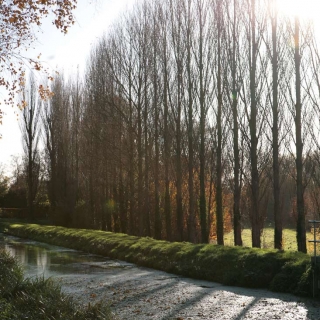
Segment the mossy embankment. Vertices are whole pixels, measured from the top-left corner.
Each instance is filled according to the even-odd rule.
[[[67,247],[122,260],[135,263],[139,265],[161,270],[189,277],[219,282],[223,284],[256,288],[268,288],[275,291],[293,293],[306,296],[312,296],[312,274],[309,255],[296,252],[237,247],[226,247],[209,244],[194,244],[183,242],[181,243],[155,240],[149,237],[144,238],[95,230],[71,229],[54,226],[42,226],[34,224],[18,224],[4,223],[0,223],[7,233],[17,236]]]

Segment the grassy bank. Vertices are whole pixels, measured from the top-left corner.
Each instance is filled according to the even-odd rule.
[[[183,243],[172,243],[165,241],[160,241],[149,238],[143,238],[94,230],[69,229],[61,227],[24,224],[2,224],[10,234],[93,253],[124,260],[144,266],[190,277],[214,281],[228,285],[232,285],[257,288],[268,288],[275,291],[294,293],[300,295],[311,296],[311,291],[312,276],[309,256],[301,253],[289,251],[281,252],[276,250],[258,249],[238,247],[225,247],[214,245]]]
[[[98,304],[85,307],[80,307],[73,302],[72,298],[62,293],[60,288],[56,283],[49,279],[46,280],[42,278],[36,279],[24,279],[22,270],[19,266],[14,258],[4,251],[0,251],[0,320],[19,320],[23,319],[38,320],[45,320],[49,319],[56,320],[97,320],[102,319],[107,320],[111,320],[112,316],[109,308]]]

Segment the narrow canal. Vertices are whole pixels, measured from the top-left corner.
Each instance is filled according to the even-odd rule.
[[[320,305],[318,301],[304,299],[291,295],[274,293],[266,290],[257,290],[234,287],[229,287],[216,283],[185,278],[163,272],[141,267],[121,261],[110,259],[73,250],[0,234],[0,248],[4,248],[17,258],[25,270],[26,277],[33,277],[38,276],[51,277],[61,284],[63,291],[72,295],[75,300],[80,303],[91,303],[101,301],[108,302],[119,319],[141,320],[154,319],[169,320],[173,319],[188,320],[211,319],[224,320],[257,319],[261,320],[278,319],[284,320],[301,319],[320,320]]]
[[[109,258],[93,255],[70,249],[51,245],[30,240],[6,235],[0,233],[0,248],[8,251],[11,255],[16,257],[24,269],[26,277],[41,276],[46,277],[44,278],[61,276],[66,274],[89,273],[101,271],[100,265],[110,262]]]

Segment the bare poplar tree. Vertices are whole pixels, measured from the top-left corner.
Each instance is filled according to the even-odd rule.
[[[296,86],[295,84],[296,103],[295,108],[296,112],[295,116],[296,138],[296,160],[297,182],[297,210],[298,214],[297,229],[297,235],[298,251],[306,252],[306,241],[305,218],[304,206],[303,185],[303,158],[302,160],[303,148],[301,126],[301,110],[302,106],[301,101],[301,71],[300,67],[301,63],[300,40],[300,21],[298,16],[296,15],[294,25],[294,35],[295,53],[294,57],[295,63],[295,68]]]
[[[194,242],[196,241],[196,213],[195,202],[194,173],[195,166],[194,153],[194,122],[196,105],[194,102],[194,70],[192,53],[193,39],[194,37],[193,32],[195,20],[194,17],[194,8],[192,0],[189,0],[184,3],[183,11],[184,9],[184,30],[186,41],[186,50],[187,54],[186,63],[186,74],[187,98],[185,102],[185,107],[186,123],[188,139],[188,195],[189,201],[188,205],[189,209],[188,224],[188,237],[189,241]]]
[[[229,41],[227,41],[228,63],[231,76],[229,87],[231,87],[231,94],[228,95],[229,100],[232,110],[232,122],[231,126],[233,134],[233,143],[232,141],[233,149],[233,194],[233,218],[234,240],[234,244],[240,246],[242,245],[241,229],[241,214],[240,210],[241,192],[240,161],[239,138],[239,128],[238,95],[240,78],[239,66],[240,62],[239,57],[239,47],[238,38],[240,34],[239,19],[240,18],[238,13],[241,7],[238,0],[232,0],[232,2],[226,4],[227,23],[228,23],[227,31]]]
[[[267,103],[271,105],[272,113],[272,118],[266,120],[270,123],[272,134],[270,141],[272,144],[272,157],[273,161],[272,165],[273,199],[274,223],[274,247],[281,250],[283,245],[282,232],[282,211],[281,174],[280,170],[281,166],[281,157],[284,155],[282,145],[286,135],[286,128],[283,124],[285,121],[285,113],[288,113],[287,107],[288,107],[286,99],[287,89],[286,79],[288,78],[288,74],[287,70],[290,70],[290,63],[286,60],[288,59],[286,47],[288,33],[285,27],[285,21],[283,17],[279,19],[279,15],[277,6],[278,0],[272,0],[268,2],[269,9],[270,31],[270,38],[267,34],[266,48],[269,56],[271,68],[271,76],[267,83],[270,83],[270,87],[267,85],[269,91]],[[266,72],[266,77],[269,77],[269,72]]]
[[[207,178],[209,175],[207,169],[208,160],[206,161],[207,152],[206,152],[208,140],[208,126],[207,119],[209,107],[216,108],[213,102],[214,90],[214,79],[212,66],[213,44],[213,35],[210,29],[210,18],[214,18],[208,2],[201,0],[197,0],[195,4],[195,10],[197,18],[194,46],[194,55],[196,71],[196,78],[195,83],[197,84],[195,90],[198,107],[199,138],[200,142],[198,157],[199,161],[199,212],[201,236],[201,242],[205,243],[208,242],[209,231],[210,229],[208,224],[209,218],[206,193],[206,186],[208,182]]]
[[[162,93],[163,101],[163,154],[164,172],[165,188],[164,207],[164,211],[166,230],[166,236],[168,240],[172,240],[172,213],[170,195],[170,181],[169,172],[171,156],[171,140],[170,129],[169,106],[169,83],[170,75],[169,71],[171,63],[170,58],[169,52],[170,48],[168,44],[168,38],[167,34],[169,30],[168,21],[170,14],[168,9],[165,5],[161,9],[160,16],[161,36],[162,38],[161,45],[162,43],[161,60],[163,79],[163,95]]]
[[[26,180],[27,190],[27,201],[29,216],[30,220],[34,218],[34,203],[37,193],[39,184],[40,162],[39,147],[40,131],[40,105],[41,103],[37,91],[38,89],[36,85],[34,77],[31,74],[27,88],[22,93],[21,97],[23,108],[22,113],[22,117],[20,125],[20,129],[22,133],[23,144],[25,159]]]
[[[272,89],[273,95],[272,105],[273,119],[272,135],[273,137],[272,141],[273,145],[273,187],[274,209],[274,218],[275,222],[274,235],[274,247],[277,249],[282,249],[282,223],[280,207],[280,188],[279,165],[279,140],[278,105],[278,51],[277,42],[278,34],[277,36],[278,28],[278,14],[277,10],[276,1],[273,1],[273,10],[271,19],[272,31],[272,80],[273,85]]]
[[[222,245],[224,244],[224,232],[223,209],[223,205],[222,201],[223,197],[222,182],[222,137],[223,139],[222,126],[223,90],[222,58],[224,59],[222,43],[223,41],[223,11],[222,2],[218,1],[216,6],[216,13],[217,45],[217,53],[216,51],[217,59],[217,116],[217,150],[216,173],[216,216],[217,220],[216,224],[217,228],[217,244]]]
[[[162,235],[162,224],[160,210],[160,143],[160,95],[159,91],[161,90],[159,78],[158,73],[160,68],[159,67],[160,62],[159,55],[160,24],[159,17],[161,10],[159,4],[155,4],[155,6],[151,9],[153,10],[152,15],[152,67],[153,65],[152,73],[153,101],[154,123],[154,147],[155,151],[154,158],[154,235],[156,239],[161,239]]]
[[[261,247],[260,237],[261,235],[261,230],[259,218],[260,213],[259,210],[259,184],[258,161],[257,149],[258,145],[257,136],[257,121],[256,78],[256,74],[258,54],[258,47],[256,31],[256,0],[251,0],[250,7],[251,46],[250,69],[250,119],[249,123],[250,131],[250,149],[251,171],[251,181],[252,203],[251,213],[252,225],[252,247]]]
[[[175,124],[175,160],[176,182],[176,216],[177,222],[176,226],[177,228],[176,239],[181,242],[184,238],[184,218],[182,192],[182,150],[182,109],[183,87],[184,54],[185,49],[182,36],[183,36],[182,29],[182,9],[181,2],[176,0],[170,0],[169,2],[170,10],[170,18],[171,28],[170,39],[171,49],[173,52],[175,67],[175,75],[174,90],[169,90],[171,108]]]

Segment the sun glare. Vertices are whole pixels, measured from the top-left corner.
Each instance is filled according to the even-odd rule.
[[[301,18],[316,20],[320,18],[320,0],[278,0],[278,7],[279,13],[284,14],[290,16],[298,16]]]

